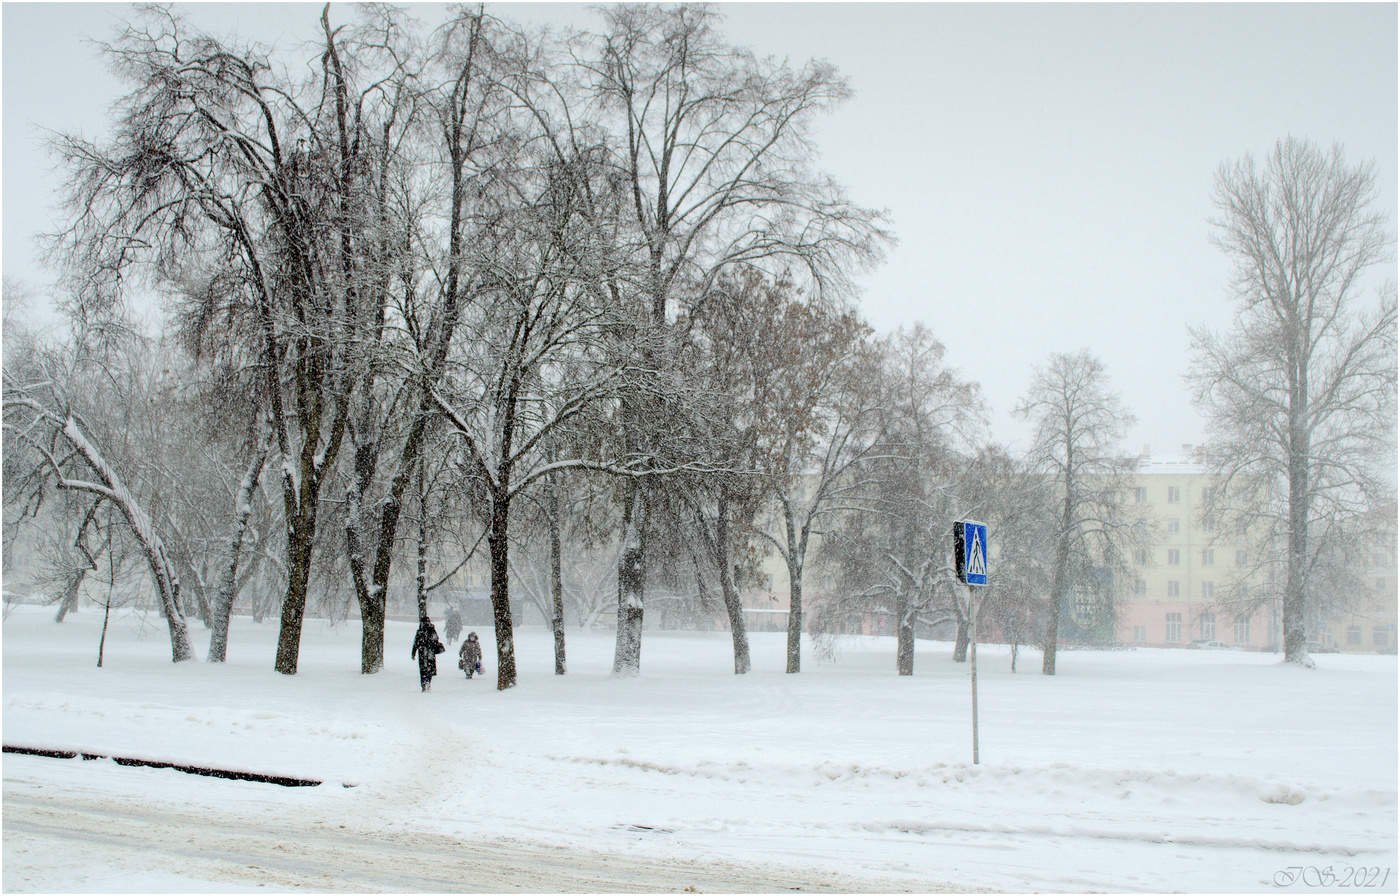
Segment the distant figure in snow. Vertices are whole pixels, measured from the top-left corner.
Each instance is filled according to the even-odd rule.
[[[450,608],[447,613],[444,632],[445,640],[448,642],[455,641],[460,634],[462,629],[462,619],[460,614],[456,608]]]
[[[421,690],[425,692],[430,688],[431,680],[437,673],[436,655],[445,651],[445,647],[439,638],[435,628],[426,614],[420,618],[420,623],[416,633],[410,657],[416,657],[419,665]]]
[[[462,644],[459,652],[460,656],[459,667],[464,670],[468,679],[472,678],[474,673],[482,673],[481,665],[482,655],[481,647],[476,632],[471,632]]]

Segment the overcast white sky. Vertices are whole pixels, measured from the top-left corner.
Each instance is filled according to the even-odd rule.
[[[1375,161],[1382,209],[1395,229],[1397,184],[1397,17],[1395,4],[724,4],[731,40],[766,56],[831,59],[849,79],[856,97],[823,123],[817,136],[824,166],[863,204],[889,209],[900,242],[882,268],[865,278],[864,312],[881,331],[923,320],[948,345],[950,362],[986,389],[994,436],[1019,444],[1026,429],[1010,412],[1047,354],[1087,348],[1105,360],[1112,381],[1138,419],[1126,447],[1166,454],[1204,435],[1182,379],[1188,365],[1188,325],[1228,325],[1227,260],[1209,242],[1212,180],[1220,162],[1248,153],[1263,157],[1278,138],[1291,135],[1343,146],[1349,159]],[[42,128],[101,134],[111,102],[121,91],[84,39],[106,37],[131,7],[117,4],[6,4],[3,8],[3,271],[41,291],[50,278],[35,256],[33,235],[52,226],[52,192],[58,180],[42,147]],[[314,33],[319,7],[308,4],[178,4],[200,25],[284,46]],[[494,4],[495,13],[520,22],[589,25],[594,14],[582,5]],[[440,7],[422,5],[415,12],[428,23],[440,18]]]

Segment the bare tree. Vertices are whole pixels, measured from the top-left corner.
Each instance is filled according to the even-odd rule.
[[[836,184],[812,170],[811,122],[849,93],[829,63],[810,63],[797,70],[726,44],[716,28],[719,15],[712,7],[636,5],[607,7],[604,34],[584,38],[577,52],[584,90],[594,98],[591,118],[609,133],[612,162],[627,202],[622,214],[631,221],[623,243],[633,262],[626,275],[612,278],[613,295],[643,313],[652,327],[663,332],[683,296],[702,297],[722,270],[737,265],[800,264],[822,290],[842,291],[855,264],[873,260],[885,238],[878,214],[850,203]],[[613,674],[634,675],[639,672],[645,579],[646,501],[639,481],[629,480],[623,499],[623,546],[618,573],[618,629]],[[648,410],[640,395],[623,402],[628,432],[643,433]],[[642,365],[663,368],[661,357],[642,357]],[[641,441],[628,450],[644,454],[649,447]]]
[[[1015,409],[1018,414],[1031,420],[1035,428],[1028,457],[1034,469],[1053,483],[1057,514],[1050,604],[1044,644],[1043,674],[1054,675],[1060,626],[1071,590],[1082,592],[1077,621],[1083,626],[1112,629],[1112,574],[1121,562],[1123,540],[1129,533],[1117,509],[1124,485],[1123,476],[1131,470],[1134,462],[1117,454],[1117,446],[1133,420],[1109,385],[1105,366],[1085,350],[1072,354],[1055,353],[1036,371],[1028,392]]]
[[[1384,502],[1383,464],[1395,464],[1396,302],[1394,281],[1385,284],[1373,305],[1362,298],[1369,269],[1387,259],[1392,245],[1383,216],[1370,207],[1376,196],[1373,165],[1349,165],[1338,147],[1326,153],[1305,140],[1279,140],[1261,168],[1250,156],[1221,166],[1215,183],[1215,242],[1234,262],[1232,288],[1238,304],[1234,328],[1224,336],[1193,329],[1194,362],[1191,380],[1211,426],[1210,463],[1219,480],[1211,511],[1280,536],[1260,546],[1283,565],[1283,620],[1285,661],[1311,666],[1306,646],[1309,605],[1316,600],[1315,568],[1325,553],[1320,528],[1344,526],[1346,519]]]
[[[51,356],[41,367],[36,378],[23,378],[6,370],[4,374],[4,427],[11,438],[23,442],[38,456],[43,478],[58,489],[88,494],[96,500],[80,524],[76,544],[95,570],[96,564],[85,545],[83,534],[94,521],[97,507],[106,501],[120,512],[128,530],[148,564],[161,612],[167,621],[174,663],[195,658],[180,601],[180,578],[148,507],[97,441],[74,406],[74,396],[67,391],[77,384],[70,369]]]
[[[98,311],[120,300],[121,288],[142,265],[158,283],[200,283],[186,312],[190,328],[211,343],[237,339],[256,362],[277,446],[287,527],[287,580],[275,669],[295,674],[322,491],[345,439],[351,395],[365,374],[362,338],[376,334],[385,286],[381,191],[377,186],[392,146],[397,94],[381,72],[395,70],[398,61],[373,24],[349,34],[332,28],[323,10],[321,48],[305,86],[281,77],[266,53],[238,48],[191,30],[168,10],[153,9],[104,48],[116,72],[137,86],[118,104],[115,134],[105,146],[68,136],[58,142],[72,175],[68,200],[73,222],[55,241],[77,285],[80,308]],[[359,57],[353,70],[343,64],[347,44],[354,44]],[[357,73],[369,83],[356,88]]]
[[[1026,460],[1012,456],[1004,447],[992,444],[982,447],[969,462],[960,489],[966,504],[962,515],[985,523],[996,547],[993,569],[981,600],[980,623],[990,623],[1011,648],[1011,671],[1015,673],[1019,646],[1024,643],[1040,643],[1043,639],[1046,596],[1051,592],[1051,563],[1055,526],[1053,483],[1032,469]],[[960,603],[956,604],[960,616],[953,660],[966,661],[970,631]]]
[[[491,569],[491,594],[497,649],[498,690],[516,685],[516,666],[509,596],[509,528],[512,501],[525,488],[557,471],[600,465],[594,458],[550,459],[551,437],[594,405],[614,398],[630,371],[609,347],[616,324],[613,305],[598,300],[599,269],[612,257],[606,234],[594,227],[588,213],[604,169],[586,147],[578,156],[560,161],[537,131],[535,139],[521,141],[519,155],[508,161],[512,169],[514,204],[503,208],[478,245],[485,298],[471,308],[439,384],[430,389],[432,401],[461,441],[466,466],[485,496]]]
[[[859,466],[859,479],[846,490],[843,502],[857,507],[823,540],[823,554],[829,553],[848,606],[863,610],[876,609],[894,618],[897,675],[913,675],[916,631],[920,624],[935,625],[958,620],[949,537],[952,523],[967,509],[962,478],[969,464],[963,452],[975,442],[982,426],[983,407],[978,386],[963,379],[944,363],[944,346],[921,324],[889,336],[881,346],[882,368],[879,378],[879,438]]]

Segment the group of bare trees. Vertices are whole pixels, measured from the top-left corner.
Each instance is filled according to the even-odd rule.
[[[661,525],[703,517],[717,495],[719,538],[707,560],[736,608],[725,525],[753,454],[710,428],[747,369],[716,370],[719,382],[700,383],[681,370],[695,311],[738,312],[746,299],[720,282],[735,277],[802,280],[813,308],[834,308],[850,298],[848,272],[877,257],[886,238],[878,214],[853,204],[814,167],[808,134],[814,118],[848,92],[832,67],[763,61],[722,41],[712,9],[632,6],[604,10],[601,30],[556,37],[522,31],[480,10],[463,10],[427,34],[395,10],[376,9],[343,26],[323,9],[315,55],[296,61],[195,31],[170,10],[150,10],[103,47],[115,72],[133,86],[116,108],[113,133],[105,140],[59,139],[72,217],[51,247],[67,273],[72,318],[97,335],[120,327],[133,285],[167,298],[167,330],[197,373],[181,399],[221,411],[220,460],[238,483],[223,558],[208,573],[215,618],[224,618],[260,480],[275,479],[282,536],[279,671],[295,673],[312,572],[336,531],[363,625],[362,671],[383,666],[385,604],[409,503],[426,520],[429,501],[461,502],[485,532],[501,688],[515,683],[509,580],[512,511],[520,495],[545,490],[556,500],[583,471],[613,477],[620,514],[618,672],[637,671],[648,543]],[[49,480],[64,490],[87,488],[121,508],[151,564],[173,632],[183,630],[182,577],[160,531],[126,495],[114,457],[99,456],[64,396],[40,393],[49,378],[6,369],[8,431],[48,457]],[[656,484],[689,476],[688,512]],[[95,474],[78,480],[66,465],[81,461]],[[50,430],[72,449],[55,455]],[[191,655],[172,633],[176,660]],[[427,587],[420,559],[420,608]]]
[[[952,519],[980,517],[1004,534],[993,616],[1008,638],[1046,643],[1045,673],[1053,673],[1057,625],[1066,596],[1121,557],[1121,524],[1108,497],[1124,469],[1114,447],[1128,423],[1098,361],[1086,353],[1050,356],[1020,409],[1037,427],[1028,457],[987,443],[978,388],[945,365],[942,345],[922,326],[880,338],[853,311],[851,274],[877,259],[889,238],[881,214],[854,203],[813,165],[812,121],[849,93],[832,66],[765,61],[724,41],[712,8],[630,5],[602,8],[600,29],[555,37],[468,8],[428,32],[396,10],[375,6],[347,25],[322,10],[314,51],[299,59],[198,32],[167,9],[148,10],[103,47],[116,74],[130,84],[105,139],[59,138],[71,217],[49,246],[65,274],[69,338],[48,345],[7,317],[5,372],[6,547],[27,519],[61,519],[74,595],[106,543],[114,582],[118,541],[145,562],[177,661],[193,657],[185,615],[196,611],[211,631],[209,660],[227,657],[229,613],[240,590],[280,591],[276,670],[294,674],[314,583],[347,582],[362,627],[361,672],[382,669],[389,587],[412,578],[418,605],[480,548],[489,565],[499,688],[516,684],[511,582],[520,583],[554,626],[556,673],[566,671],[564,569],[585,553],[607,556],[618,622],[614,674],[638,674],[648,583],[691,583],[702,606],[723,610],[733,636],[735,673],[750,669],[741,593],[770,549],[783,558],[790,583],[786,670],[801,670],[801,634],[880,604],[896,617],[899,673],[911,674],[916,626],[950,622],[965,645],[969,619],[953,588],[947,543]],[[1313,380],[1285,429],[1324,452],[1345,436],[1306,404],[1306,394],[1351,406],[1379,402],[1386,379],[1364,379],[1394,322],[1394,300],[1351,352],[1332,346],[1349,324],[1334,301],[1309,329],[1275,313],[1290,339],[1338,368]],[[1313,490],[1296,518],[1345,491],[1341,465],[1290,471]],[[1294,293],[1345,294],[1347,277],[1285,267]],[[1319,263],[1368,263],[1378,248],[1366,234],[1320,250]],[[132,322],[132,295],[160,295],[164,322],[154,337]],[[819,541],[824,617],[808,616],[803,589]],[[574,606],[592,620],[610,611],[576,594]],[[1236,226],[1226,246],[1239,253],[1255,237]],[[1208,346],[1234,370],[1235,343]]]

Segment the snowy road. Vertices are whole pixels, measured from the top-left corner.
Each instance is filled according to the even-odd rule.
[[[42,889],[37,884],[51,878],[54,853],[79,856],[94,877],[107,881],[103,888],[118,893],[125,878],[142,892],[163,874],[178,875],[180,883],[204,883],[207,891],[261,889],[355,892],[808,892],[895,892],[912,889],[907,881],[856,880],[825,872],[799,876],[781,869],[716,862],[657,861],[512,840],[468,841],[422,831],[361,831],[349,825],[317,821],[271,825],[238,823],[201,811],[119,802],[96,794],[59,794],[6,781],[4,796],[4,888],[8,892]]]

